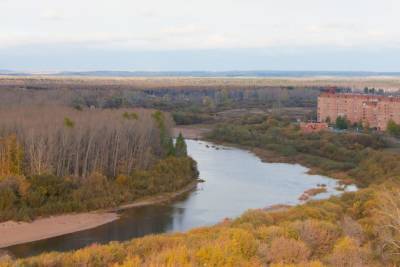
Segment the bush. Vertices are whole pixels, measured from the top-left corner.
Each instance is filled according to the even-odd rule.
[[[212,118],[211,116],[206,114],[202,114],[190,112],[173,112],[172,115],[174,120],[177,125],[186,125],[203,123],[212,120]]]
[[[258,246],[257,242],[251,234],[245,230],[230,228],[219,233],[218,238],[214,242],[210,242],[205,245],[203,245],[195,252],[196,260],[199,266],[242,266],[242,262],[249,262],[256,254]]]
[[[354,267],[358,267],[366,266],[367,260],[367,256],[365,251],[361,248],[360,248],[355,240],[349,237],[344,237],[337,242],[334,247],[332,255],[329,256],[328,262],[333,266]]]
[[[268,244],[269,244],[275,239],[279,237],[287,237],[289,238],[290,236],[285,228],[280,226],[273,225],[268,227],[266,226],[262,226],[258,228],[255,232],[256,237],[260,240]]]
[[[289,239],[284,237],[280,237],[272,241],[271,245],[267,249],[267,251],[262,251],[260,252],[266,255],[266,259],[268,263],[274,263],[295,264],[305,262],[308,260],[311,254],[310,250],[304,242],[292,239]]]
[[[348,128],[349,127],[349,123],[348,120],[344,117],[338,116],[335,123],[335,127],[338,129],[343,130]]]
[[[306,243],[312,252],[313,256],[320,256],[329,253],[331,250],[333,245],[340,235],[340,229],[332,223],[323,221],[309,219],[304,221],[297,221],[293,223],[289,226],[297,231],[300,239]]]
[[[255,228],[263,225],[266,226],[271,225],[273,222],[273,218],[266,212],[260,209],[256,210],[249,210],[244,213],[240,217],[233,221],[232,226],[239,226],[243,224],[249,223],[250,224]]]
[[[324,267],[325,265],[319,261],[312,261],[310,262],[305,262],[298,264],[287,264],[281,263],[275,264],[271,264],[270,267]]]
[[[394,120],[389,120],[388,124],[387,125],[387,132],[391,135],[396,137],[400,137],[400,125],[393,121]]]

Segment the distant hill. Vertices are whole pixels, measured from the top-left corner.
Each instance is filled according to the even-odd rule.
[[[215,71],[217,72],[209,71],[91,71],[77,72],[72,71],[68,72],[60,72],[53,75],[66,76],[75,76],[120,77],[155,77],[159,76],[170,77],[305,77],[322,76],[345,77],[357,77],[380,76],[400,76],[400,72],[376,72],[354,71]]]
[[[74,76],[97,77],[267,77],[292,77],[296,78],[307,77],[349,77],[390,76],[400,76],[400,72],[379,72],[357,71],[112,71],[104,70],[102,71],[66,71],[55,73],[41,73],[42,75],[59,76]],[[0,70],[0,75],[25,76],[36,75],[37,73],[31,73],[19,72],[11,70]]]
[[[6,76],[4,75],[11,76],[27,76],[32,75],[28,73],[18,72],[12,70],[0,69],[0,76]]]

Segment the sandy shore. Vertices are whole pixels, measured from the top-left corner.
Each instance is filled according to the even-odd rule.
[[[144,198],[128,204],[106,211],[60,215],[37,219],[32,222],[19,222],[9,221],[0,223],[0,248],[10,247],[9,246],[31,242],[45,239],[94,228],[98,226],[106,224],[118,219],[119,215],[115,212],[125,209],[155,204],[165,202],[173,199],[176,197],[192,190],[196,187],[198,182],[197,179],[180,190],[172,193],[166,193]]]
[[[90,229],[113,221],[119,218],[116,213],[80,213],[76,214],[61,215],[37,219],[32,222],[19,222],[9,221],[0,223],[0,248],[2,248],[18,244],[34,241],[45,239],[70,233]]]

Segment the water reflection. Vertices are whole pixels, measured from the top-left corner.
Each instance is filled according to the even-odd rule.
[[[186,227],[183,222],[184,209],[172,205],[168,204],[153,205],[145,207],[141,207],[128,210],[122,212],[120,219],[111,223],[92,229],[57,237],[10,247],[9,249],[16,257],[24,257],[41,253],[47,251],[66,251],[81,248],[95,243],[102,244],[117,240],[124,241],[137,237],[141,237],[148,234],[169,232],[175,229],[185,229]],[[190,193],[178,198],[178,201],[184,201],[189,197]]]
[[[149,234],[177,231],[184,231],[195,227],[215,224],[227,217],[236,217],[249,208],[261,208],[275,204],[297,204],[299,196],[306,190],[314,187],[318,184],[326,184],[329,191],[317,197],[321,198],[338,193],[335,189],[336,181],[323,176],[307,174],[308,169],[300,165],[273,163],[264,163],[254,155],[244,150],[219,146],[214,148],[211,143],[188,140],[188,153],[197,161],[201,178],[207,181],[198,185],[197,189],[170,203],[130,209],[122,212],[119,220],[93,229],[49,239],[11,247],[10,249],[18,258],[53,250],[64,251],[80,248],[95,243],[105,243],[116,240],[123,241]]]

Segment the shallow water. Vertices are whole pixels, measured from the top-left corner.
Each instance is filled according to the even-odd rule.
[[[200,178],[205,179],[205,183],[198,184],[196,189],[169,203],[154,205],[126,210],[121,212],[121,218],[108,224],[92,229],[35,242],[10,247],[9,249],[16,257],[24,257],[34,255],[46,251],[64,251],[81,248],[94,243],[105,243],[111,241],[123,241],[149,234],[188,230],[194,227],[212,225],[228,217],[237,217],[246,210],[252,208],[262,208],[277,204],[297,204],[299,196],[306,190],[315,187],[319,184],[327,184],[327,192],[316,196],[316,198],[325,198],[331,195],[341,193],[334,189],[337,185],[336,181],[327,177],[307,174],[308,169],[298,164],[272,163],[265,163],[250,152],[235,148],[214,145],[210,143],[202,141],[187,140],[188,152],[198,163]]]

